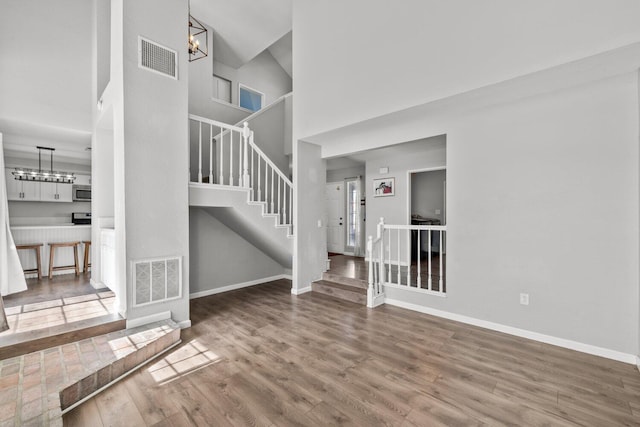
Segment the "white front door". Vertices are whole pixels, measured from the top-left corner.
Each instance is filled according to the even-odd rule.
[[[337,182],[335,183],[327,183],[325,191],[326,206],[327,242],[327,250],[330,252],[343,253],[345,249],[344,246],[344,239],[345,235],[344,228],[344,182]]]

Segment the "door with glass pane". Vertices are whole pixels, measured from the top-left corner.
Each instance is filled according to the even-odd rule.
[[[345,238],[345,252],[351,254],[356,255],[359,253],[360,239],[360,197],[359,178],[354,178],[345,180],[346,212],[346,225],[345,229],[346,233]]]

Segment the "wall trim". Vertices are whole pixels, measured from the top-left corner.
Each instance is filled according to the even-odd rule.
[[[639,373],[640,371],[640,355],[636,357],[636,366],[637,366]]]
[[[395,306],[443,318],[508,334],[541,342],[577,351],[602,357],[630,364],[639,363],[640,359],[635,355],[595,346],[575,341],[530,331],[484,320],[419,305],[398,300],[385,298],[385,303]]]
[[[249,281],[225,286],[204,291],[196,292],[190,294],[189,297],[190,299],[194,299],[234,290],[252,286],[276,280],[283,279],[291,279],[290,275],[281,274],[279,275],[263,278],[253,280]]]
[[[185,320],[180,322],[177,322],[177,325],[182,329],[190,328],[192,323],[190,319]]]
[[[291,290],[291,294],[296,295],[300,295],[306,293],[311,292],[312,288],[311,286],[306,286],[308,287],[300,288],[296,288],[292,287]]]
[[[126,328],[129,329],[168,319],[171,319],[171,311],[165,311],[163,312],[155,313],[150,315],[132,319],[126,319]]]
[[[90,281],[91,286],[95,289],[97,290],[104,289],[109,289],[106,285],[91,278]]]

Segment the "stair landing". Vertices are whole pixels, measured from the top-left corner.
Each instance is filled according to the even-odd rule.
[[[17,425],[51,425],[62,426],[62,413],[93,393],[109,385],[166,350],[180,342],[180,329],[174,322],[167,320],[127,330],[123,330],[62,345],[0,361],[0,426]]]

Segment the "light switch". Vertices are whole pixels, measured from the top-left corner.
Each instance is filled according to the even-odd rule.
[[[389,168],[387,167],[383,167],[379,168],[379,173],[381,174],[385,174],[389,173]]]
[[[317,226],[318,228],[322,228],[322,220],[319,219],[317,222]]]
[[[436,209],[435,212],[436,216],[437,215],[441,214],[441,210],[440,209]]]

